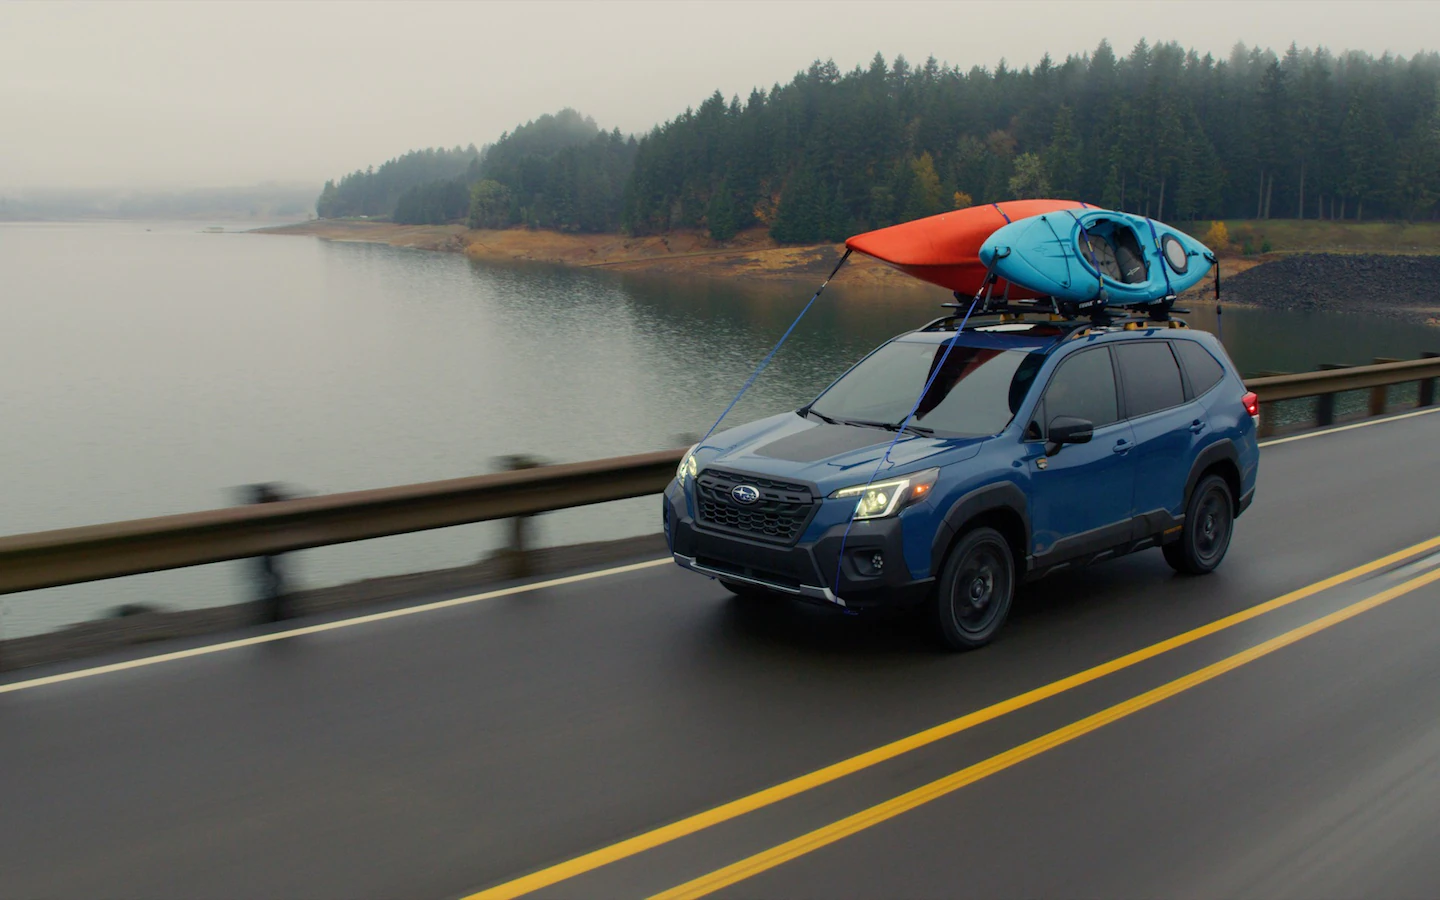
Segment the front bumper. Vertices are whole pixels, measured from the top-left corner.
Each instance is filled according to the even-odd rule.
[[[888,606],[912,606],[928,598],[933,578],[913,578],[904,560],[902,522],[900,518],[856,521],[846,537],[844,523],[833,525],[817,535],[807,532],[793,546],[755,540],[704,526],[690,515],[683,489],[673,481],[664,496],[667,536],[675,562],[682,567],[716,579],[764,588],[782,594],[821,604],[854,609]],[[878,572],[871,563],[878,556],[883,562]],[[844,559],[840,556],[843,539]]]

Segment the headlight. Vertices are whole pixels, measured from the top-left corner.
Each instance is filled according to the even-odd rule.
[[[833,499],[858,498],[854,518],[859,519],[871,519],[891,516],[911,503],[919,501],[929,494],[939,473],[939,468],[932,468],[900,478],[844,488],[829,495]]]
[[[677,481],[683,486],[687,483],[687,479],[693,479],[697,473],[697,465],[694,454],[695,447],[693,447],[682,459],[677,469],[676,476]]]

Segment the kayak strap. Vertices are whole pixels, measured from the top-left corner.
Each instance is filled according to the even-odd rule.
[[[992,203],[992,205],[996,210],[1005,220],[1006,224],[1011,224],[1012,220],[999,205],[998,203]]]
[[[1084,239],[1086,248],[1092,266],[1097,274],[1098,290],[1097,297],[1104,303],[1104,288],[1103,275],[1094,252],[1090,236],[1086,227],[1072,211],[1066,211],[1073,218]]]
[[[942,371],[949,355],[961,338],[965,325],[982,297],[977,292],[956,330],[955,337],[949,342],[909,412],[898,426],[886,449],[856,501],[842,536],[832,590],[838,598],[840,580],[846,543],[862,498],[879,475],[882,467],[894,465],[890,457],[894,447],[904,434],[911,421]]]
[[[1212,255],[1210,258],[1215,267],[1214,291],[1216,304],[1217,326],[1217,337],[1223,345],[1223,309],[1221,303],[1220,280],[1221,275],[1218,257]]]
[[[815,303],[828,284],[848,259],[852,251],[848,247],[830,274],[820,286],[774,346],[745,381],[740,390],[701,439],[701,444],[712,435],[724,419],[771,361],[802,319]]]
[[[1169,268],[1154,222],[1147,217],[1146,220],[1149,226],[1150,233],[1157,252],[1159,265],[1164,276],[1166,285],[1166,299],[1173,301],[1175,295],[1169,277]]]

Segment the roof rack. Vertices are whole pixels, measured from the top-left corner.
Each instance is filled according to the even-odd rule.
[[[1102,329],[1140,330],[1146,328],[1184,328],[1188,326],[1183,320],[1172,318],[1173,314],[1188,314],[1190,310],[1173,307],[1174,297],[1156,303],[1121,306],[1102,305],[1091,309],[1088,316],[1081,318],[1079,309],[1072,304],[1062,304],[1050,296],[1031,301],[986,301],[983,306],[969,313],[944,316],[925,324],[920,331],[956,331],[964,321],[966,330],[997,324],[992,320],[998,317],[1000,323],[1044,323],[1070,335]],[[956,302],[944,302],[941,306],[958,310],[971,308],[957,291]]]

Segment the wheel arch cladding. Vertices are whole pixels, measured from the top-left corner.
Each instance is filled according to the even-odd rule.
[[[1184,496],[1187,509],[1195,487],[1202,478],[1210,474],[1217,474],[1224,478],[1231,492],[1231,499],[1235,517],[1239,515],[1238,508],[1242,490],[1238,453],[1232,441],[1224,439],[1208,446],[1198,454],[1191,467]]]
[[[936,532],[932,547],[931,569],[933,575],[938,576],[948,553],[961,536],[972,527],[982,525],[994,528],[1005,537],[1013,555],[1017,578],[1027,567],[1030,542],[1030,525],[1027,499],[1022,489],[1013,482],[1005,481],[986,485],[966,493],[952,504]]]

